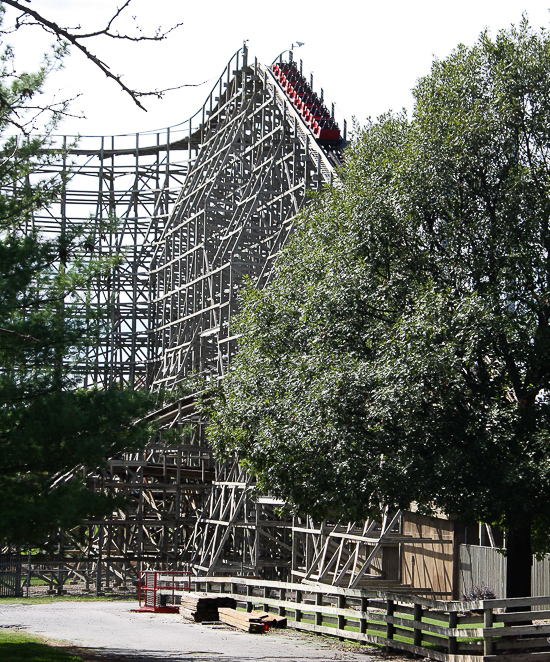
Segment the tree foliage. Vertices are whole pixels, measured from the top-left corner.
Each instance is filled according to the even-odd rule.
[[[540,550],[549,547],[544,531],[550,515],[550,40],[547,32],[534,33],[524,19],[520,25],[499,33],[493,41],[485,32],[473,47],[459,46],[445,61],[434,61],[430,74],[417,82],[413,115],[387,114],[358,132],[347,154],[338,185],[319,196],[299,219],[293,240],[279,259],[276,279],[262,292],[249,285],[243,297],[239,325],[239,353],[213,409],[210,437],[221,455],[236,452],[264,489],[285,497],[293,507],[320,517],[365,518],[387,505],[405,508],[416,501],[424,511],[438,509],[467,518],[517,529],[532,521]]]

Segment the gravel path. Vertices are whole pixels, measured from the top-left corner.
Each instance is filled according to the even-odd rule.
[[[179,615],[139,613],[132,612],[138,605],[134,602],[93,602],[62,601],[46,604],[0,604],[0,627],[19,628],[51,639],[68,643],[89,660],[127,662],[243,662],[253,661],[274,662],[313,662],[329,660],[340,660],[344,662],[371,662],[398,658],[382,657],[380,653],[357,647],[347,647],[329,639],[306,635],[290,630],[270,630],[267,634],[253,635],[222,626],[210,626],[183,621]]]

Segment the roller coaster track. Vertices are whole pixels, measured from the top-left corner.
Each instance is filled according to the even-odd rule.
[[[199,148],[167,223],[154,246],[151,267],[153,317],[151,326],[156,343],[156,355],[150,384],[154,388],[171,388],[187,375],[197,373],[209,377],[223,377],[236,350],[236,341],[231,322],[237,306],[237,294],[246,276],[262,288],[271,277],[276,256],[288,239],[295,216],[304,205],[307,191],[332,183],[339,152],[326,150],[317,141],[268,68],[256,62],[249,65],[244,51],[242,65],[231,78],[229,68],[214,100],[204,114],[200,127],[193,135]]]

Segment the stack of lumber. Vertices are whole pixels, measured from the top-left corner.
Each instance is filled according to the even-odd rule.
[[[213,621],[219,621],[218,607],[233,608],[236,606],[236,600],[228,596],[216,594],[198,593],[188,593],[181,596],[180,610],[180,614],[185,618],[193,620],[196,622]]]
[[[219,620],[232,626],[250,633],[262,633],[268,630],[268,626],[256,612],[247,613],[228,608],[219,608]]]
[[[219,618],[222,622],[251,633],[261,633],[266,631],[270,626],[275,627],[286,627],[287,621],[285,617],[279,616],[265,612],[261,612],[253,611],[248,613],[228,608],[219,608]]]

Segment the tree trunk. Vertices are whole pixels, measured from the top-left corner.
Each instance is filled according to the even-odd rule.
[[[526,522],[520,526],[514,528],[508,529],[506,545],[507,553],[507,588],[506,597],[510,598],[531,596],[531,572],[532,558],[531,535],[531,523],[526,517]]]

